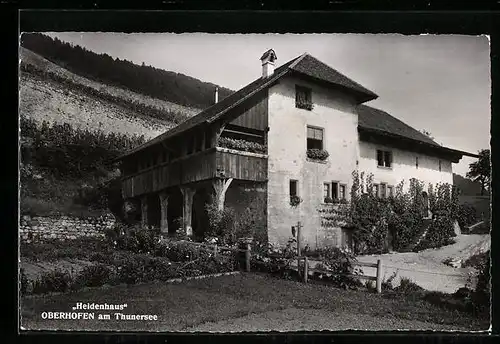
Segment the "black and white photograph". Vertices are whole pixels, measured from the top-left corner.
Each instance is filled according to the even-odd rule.
[[[68,32],[23,32],[19,38],[19,313],[21,330],[213,333],[323,331],[424,331],[481,332],[490,330],[491,165],[490,160],[490,37],[486,35],[316,34],[271,34]]]

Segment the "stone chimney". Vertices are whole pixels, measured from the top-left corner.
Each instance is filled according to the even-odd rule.
[[[218,101],[218,87],[215,87],[215,103],[219,102]]]
[[[262,63],[262,78],[267,78],[273,75],[274,71],[275,64],[274,63],[276,59],[277,59],[276,54],[273,49],[270,49],[264,53],[260,59]]]

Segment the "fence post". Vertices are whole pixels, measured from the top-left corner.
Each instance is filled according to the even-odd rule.
[[[304,257],[304,262],[303,279],[304,283],[307,283],[308,279],[308,258],[306,257]]]
[[[298,221],[297,226],[297,253],[300,258],[301,255],[301,229],[302,225],[300,221]]]
[[[250,268],[251,252],[251,247],[249,243],[246,244],[245,257],[245,268],[246,272],[250,272]]]
[[[379,258],[377,261],[376,284],[376,287],[377,293],[381,293],[382,291],[382,262]]]

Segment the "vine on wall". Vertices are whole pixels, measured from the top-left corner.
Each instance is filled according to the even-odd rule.
[[[319,209],[322,219],[322,227],[326,228],[341,227],[347,227],[352,229],[355,254],[371,254],[387,252],[389,246],[398,251],[407,251],[413,249],[426,229],[428,229],[424,239],[420,241],[417,249],[443,246],[450,243],[454,235],[453,220],[457,218],[458,200],[456,191],[450,184],[437,184],[434,188],[431,184],[426,191],[424,182],[411,178],[406,191],[404,180],[397,185],[393,197],[381,198],[375,194],[373,186],[373,175],[362,172],[354,171],[352,175],[353,181],[350,201],[346,204],[333,205],[328,207]],[[426,220],[427,208],[436,216],[431,220]],[[425,200],[424,192],[428,194],[428,205]]]

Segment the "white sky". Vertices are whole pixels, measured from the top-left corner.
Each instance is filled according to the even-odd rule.
[[[159,68],[184,74],[235,90],[239,89],[260,76],[261,71],[260,58],[263,52],[272,47],[277,53],[277,66],[307,52],[379,95],[379,99],[366,104],[383,109],[418,130],[425,129],[431,132],[437,142],[451,148],[473,152],[490,147],[490,54],[488,36],[432,35],[411,36],[388,34],[209,34],[202,33],[170,34],[139,33],[135,34],[111,33],[48,33],[53,37],[82,46],[98,53],[104,53],[139,64],[143,63]],[[454,172],[463,175],[468,171],[468,166],[474,159],[464,157],[459,164],[453,166]]]

